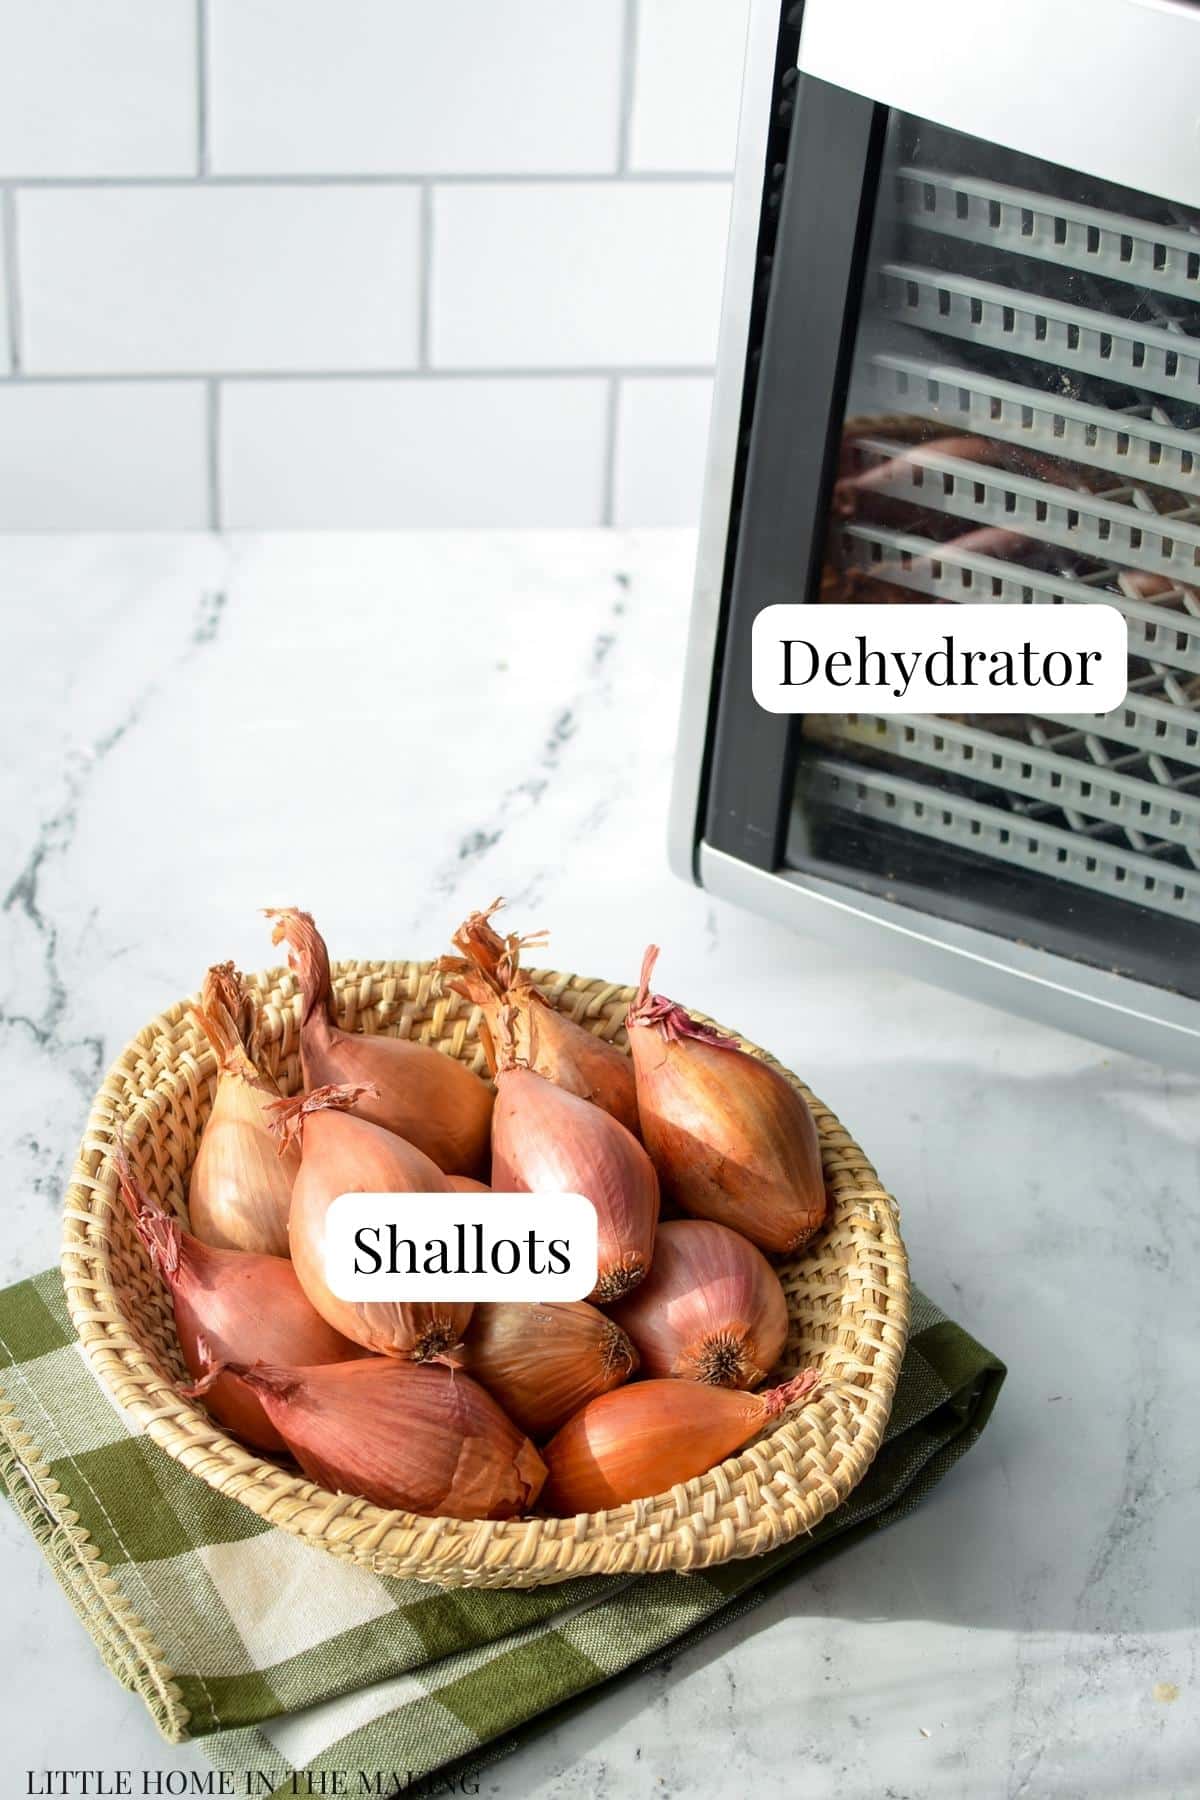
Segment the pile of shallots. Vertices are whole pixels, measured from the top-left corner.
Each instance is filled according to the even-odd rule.
[[[592,1512],[667,1490],[731,1456],[813,1387],[812,1371],[761,1391],[783,1351],[789,1322],[784,1290],[766,1254],[794,1254],[822,1227],[827,1207],[816,1128],[803,1099],[777,1071],[649,988],[658,951],[649,949],[627,1023],[629,1055],[562,1013],[521,967],[521,948],[539,939],[498,935],[490,920],[499,903],[466,919],[441,967],[451,989],[474,1005],[495,1089],[451,1057],[411,1039],[347,1032],[337,1023],[327,951],[310,915],[288,908],[269,914],[300,985],[302,1094],[285,1100],[262,1064],[255,1003],[231,963],[210,968],[195,1015],[219,1064],[216,1094],[189,1179],[189,1231],[144,1188],[122,1143],[113,1152],[120,1187],[146,1249],[170,1291],[182,1356],[211,1413],[250,1447],[292,1457],[312,1480],[390,1508],[473,1520]],[[324,1281],[324,1221],[342,1192],[499,1191],[581,1193],[594,1203],[599,1221],[599,1275],[589,1300],[577,1303],[413,1304],[343,1301]]]

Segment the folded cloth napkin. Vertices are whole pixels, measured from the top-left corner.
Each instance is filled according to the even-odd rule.
[[[815,1532],[764,1556],[689,1574],[589,1578],[532,1590],[452,1590],[380,1576],[307,1545],[209,1488],[147,1438],[93,1378],[71,1325],[57,1271],[0,1293],[0,1479],[114,1674],[142,1696],[167,1739],[204,1736],[207,1755],[247,1794],[311,1792],[306,1777],[347,1770],[346,1791],[384,1793],[465,1772],[513,1747],[542,1716],[568,1706],[620,1673],[662,1655],[747,1608],[800,1565],[908,1512],[974,1442],[992,1409],[1005,1373],[1000,1362],[914,1290],[911,1335],[884,1444],[859,1488]]]

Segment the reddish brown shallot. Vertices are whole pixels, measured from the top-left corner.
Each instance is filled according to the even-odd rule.
[[[252,1052],[253,1009],[245,987],[232,962],[211,966],[204,980],[200,1004],[190,1009],[216,1057],[218,1071],[214,1104],[202,1132],[189,1183],[188,1210],[194,1236],[215,1247],[286,1256],[288,1213],[292,1183],[299,1165],[298,1150],[281,1153],[269,1127],[267,1108],[280,1097],[276,1083],[257,1065]]]
[[[263,1359],[311,1364],[341,1363],[366,1354],[332,1327],[315,1311],[302,1289],[291,1263],[284,1257],[215,1248],[200,1241],[151,1199],[134,1173],[126,1149],[118,1143],[112,1157],[120,1189],[141,1240],[171,1294],[177,1335],[185,1364],[194,1377],[204,1374],[209,1359],[201,1351],[204,1342],[221,1362],[241,1364]],[[234,1373],[224,1373],[207,1389],[207,1406],[219,1421],[256,1449],[283,1450],[283,1439],[269,1419],[256,1393]]]
[[[325,1219],[334,1200],[343,1193],[452,1192],[449,1182],[429,1157],[406,1140],[350,1111],[371,1093],[360,1084],[322,1087],[275,1105],[274,1126],[284,1144],[302,1140],[302,1160],[293,1191],[289,1230],[292,1259],[299,1280],[314,1307],[334,1328],[372,1352],[419,1362],[450,1358],[465,1332],[472,1310],[470,1303],[347,1301],[332,1293],[325,1275]]]
[[[549,1436],[587,1401],[627,1380],[638,1367],[638,1355],[625,1331],[588,1302],[508,1303],[477,1304],[463,1350],[463,1366],[492,1393],[512,1420],[538,1442]]]
[[[329,1490],[358,1495],[383,1508],[468,1520],[513,1518],[532,1510],[545,1480],[545,1466],[535,1447],[512,1423],[482,1387],[460,1372],[372,1357],[348,1363],[311,1367],[258,1364],[239,1366],[234,1373],[253,1390],[286,1445],[309,1478]],[[220,1363],[215,1363],[205,1379],[225,1379]]]
[[[686,1219],[659,1223],[651,1271],[635,1291],[613,1308],[613,1316],[636,1345],[646,1376],[675,1377],[725,1387],[756,1387],[780,1358],[788,1333],[787,1301],[780,1280],[762,1253],[743,1236],[711,1220]]]
[[[769,1253],[792,1254],[809,1241],[825,1221],[827,1205],[816,1126],[805,1100],[786,1078],[766,1062],[743,1051],[738,1041],[695,1019],[681,1006],[649,991],[658,949],[653,945],[646,952],[638,991],[626,1021],[636,1080],[643,1139],[666,1193],[687,1213],[727,1225]]]
[[[635,1382],[591,1401],[554,1436],[543,1452],[549,1475],[543,1497],[544,1509],[561,1517],[598,1511],[664,1492],[711,1469],[741,1448],[787,1409],[801,1401],[817,1383],[816,1371],[808,1370],[772,1390],[756,1394],[661,1378]]]
[[[447,985],[478,1007],[493,1043],[501,1031],[501,1014],[506,1008],[515,1054],[524,1065],[572,1093],[602,1107],[636,1135],[639,1129],[634,1076],[628,1055],[569,1016],[537,987],[520,963],[521,949],[543,941],[546,933],[498,935],[490,918],[504,903],[498,898],[485,910],[471,913],[452,938],[460,956],[440,958],[439,967],[456,978]]]
[[[346,1031],[337,1024],[328,952],[310,914],[292,908],[268,909],[266,916],[274,920],[273,943],[287,942],[290,966],[298,973],[302,995],[300,1042],[302,1071],[306,1088],[359,1083],[364,1093],[356,1108],[359,1116],[398,1134],[430,1157],[446,1173],[476,1175],[486,1159],[492,1096],[485,1083],[457,1060],[414,1040]]]
[[[496,1081],[497,1092],[492,1133],[492,1183],[497,1192],[577,1193],[592,1201],[598,1215],[598,1280],[588,1299],[602,1305],[635,1288],[650,1266],[659,1207],[659,1190],[654,1168],[638,1140],[609,1113],[516,1062],[506,1019],[502,1014]]]

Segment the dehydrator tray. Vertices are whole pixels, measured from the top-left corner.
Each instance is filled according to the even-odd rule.
[[[852,715],[805,720],[802,780],[806,803],[867,827],[895,831],[1190,923],[1200,923],[1200,219],[1175,206],[1150,219],[1138,197],[1090,188],[1088,205],[1050,191],[1064,172],[1018,160],[1019,181],[998,181],[973,170],[919,167],[911,152],[885,181],[864,296],[864,327],[856,355],[821,593],[825,600],[1053,605],[1112,604],[1126,618],[1130,663],[1127,699],[1106,715]]]

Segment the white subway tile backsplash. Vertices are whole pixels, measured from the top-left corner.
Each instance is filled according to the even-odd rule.
[[[630,141],[630,167],[647,171],[727,171],[733,167],[750,0],[639,0]]]
[[[590,184],[448,185],[435,192],[431,324],[432,360],[439,367],[503,367],[702,366],[712,361],[715,351],[728,215],[728,182]]]
[[[210,0],[211,166],[220,173],[601,172],[615,168],[619,128],[623,0],[461,0],[441,7],[393,0]]]
[[[447,7],[388,0],[0,0],[0,184],[0,392],[0,529],[198,527],[216,514],[235,526],[569,525],[689,523],[696,519],[721,292],[747,0],[461,0]],[[218,467],[212,471],[205,376],[220,382]]]
[[[0,384],[0,531],[62,530],[203,529],[208,512],[204,390],[202,383]]]
[[[418,352],[418,195],[406,188],[248,186],[225,188],[23,190],[17,201],[25,369],[36,372],[96,373],[393,368],[411,366]]]
[[[657,378],[633,377],[621,380],[618,403],[614,497],[614,523],[620,526],[689,526],[698,523],[712,390],[710,378],[672,377]]]
[[[0,177],[69,175],[190,174],[196,170],[195,0],[10,0],[0,0]]]
[[[265,529],[299,527],[363,528],[590,525],[602,522],[608,382],[598,379],[410,378],[394,380],[230,382],[222,389],[220,465],[224,523],[231,528]]]

